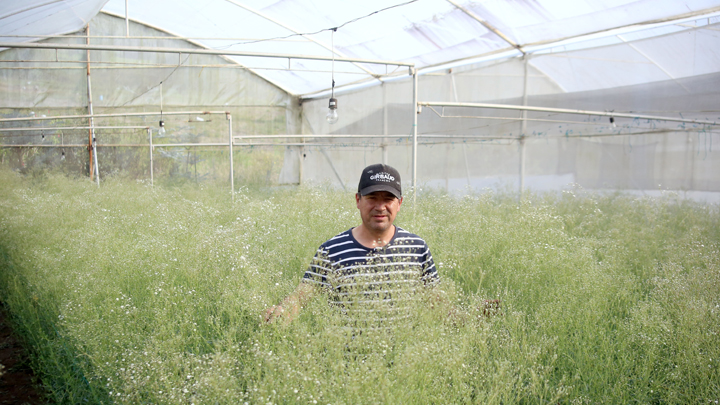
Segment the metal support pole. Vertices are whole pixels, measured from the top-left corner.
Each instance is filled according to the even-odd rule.
[[[128,1],[130,0],[125,0],[125,15],[126,33],[126,37],[129,37],[129,20],[128,9],[129,11],[128,5]]]
[[[234,202],[234,177],[233,154],[233,145],[232,122],[232,116],[228,112],[226,116],[228,121],[229,145],[230,167],[230,173],[231,195]]]
[[[519,139],[519,199],[522,199],[524,189],[525,175],[525,158],[526,154],[525,141],[525,136],[521,135]]]
[[[99,172],[97,157],[96,137],[94,127],[91,83],[90,60],[90,50],[86,50],[87,68],[86,72],[87,82],[88,112],[90,116],[89,121],[89,146],[91,147],[90,156],[90,176],[92,181],[94,171],[96,181],[98,186],[100,185]],[[86,42],[88,46],[90,42],[89,24],[86,27]]]
[[[332,160],[325,149],[320,149],[323,154],[330,165],[333,171],[341,185],[344,191],[348,190],[347,189],[341,177]]]
[[[383,82],[381,85],[383,93],[383,135],[388,135],[388,110],[386,94],[387,92],[386,83]],[[383,138],[381,146],[382,154],[382,164],[388,164],[388,151],[387,138]]]
[[[471,180],[469,166],[466,149],[466,144],[462,142],[462,147],[466,171],[467,185],[470,186],[471,184]]]
[[[303,184],[304,176],[304,164],[305,150],[305,146],[301,144],[301,145],[299,149],[299,165],[298,184],[301,185]],[[302,141],[304,145],[304,137]]]
[[[96,138],[93,129],[93,141],[92,145],[93,151],[94,160],[93,158],[94,164],[95,176],[98,187],[100,186],[99,169],[98,163],[97,146]]]
[[[418,101],[418,80],[417,71],[414,67],[412,70],[413,80],[413,102],[412,106],[413,122],[413,128],[412,170],[413,207],[415,209],[416,198],[417,194],[417,159],[418,161],[417,153],[418,143],[417,139]]]
[[[154,169],[153,152],[152,131],[152,129],[148,127],[147,132],[148,130],[149,143],[150,165],[150,172],[151,186],[154,187]]]
[[[521,131],[519,141],[519,199],[521,199],[524,191],[525,175],[525,164],[526,150],[525,141],[527,129],[527,110],[522,110]],[[528,63],[529,57],[526,53],[523,58],[524,66],[524,73],[523,96],[522,98],[523,106],[527,106],[528,78]]]

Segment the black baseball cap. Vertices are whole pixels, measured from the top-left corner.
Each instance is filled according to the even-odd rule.
[[[399,172],[393,167],[383,164],[374,164],[363,169],[358,187],[358,193],[362,196],[378,191],[385,191],[389,192],[399,199],[402,197],[401,188],[401,180]]]

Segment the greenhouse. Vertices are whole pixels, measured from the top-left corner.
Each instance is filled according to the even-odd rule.
[[[231,177],[244,181],[273,184],[328,183],[345,188],[353,181],[357,167],[381,160],[407,172],[408,185],[438,187],[451,191],[505,187],[535,190],[558,190],[574,183],[588,189],[634,190],[645,193],[674,189],[698,198],[716,200],[719,191],[717,154],[712,141],[717,135],[719,74],[718,3],[713,1],[620,1],[604,7],[547,0],[536,4],[456,1],[365,2],[341,7],[330,2],[284,1],[280,2],[212,1],[182,3],[155,1],[148,4],[112,1],[5,2],[2,17],[2,159],[5,165],[26,170],[56,166],[102,179],[104,173],[126,172],[137,178],[183,176],[198,179]],[[338,122],[330,125],[326,119],[330,97],[337,99]]]
[[[7,0],[0,4],[0,309],[28,351],[27,364],[46,403],[272,404],[517,403],[719,403],[720,387],[720,0],[370,0],[358,2],[319,0]],[[339,333],[340,315],[321,299],[311,300],[291,325],[265,325],[260,315],[294,290],[321,242],[358,224],[357,181],[362,168],[379,162],[394,167],[402,177],[403,208],[397,223],[425,239],[441,279],[441,301],[428,300],[411,327],[376,335]],[[11,370],[0,362],[0,397],[10,397],[3,373]]]

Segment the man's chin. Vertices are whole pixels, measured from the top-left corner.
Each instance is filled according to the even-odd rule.
[[[370,224],[369,228],[370,228],[375,231],[383,232],[389,229],[392,225],[392,224],[386,221],[382,222],[374,222]]]

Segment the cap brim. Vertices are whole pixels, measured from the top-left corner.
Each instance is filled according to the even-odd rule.
[[[402,198],[396,189],[387,185],[382,184],[370,186],[360,190],[360,195],[364,196],[371,193],[379,191],[385,191],[390,193],[394,195],[398,199]]]

